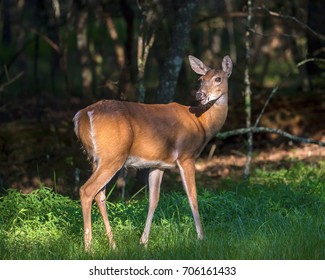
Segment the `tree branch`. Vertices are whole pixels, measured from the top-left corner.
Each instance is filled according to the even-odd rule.
[[[242,128],[219,133],[216,136],[217,139],[223,140],[230,137],[234,136],[247,134],[250,133],[274,133],[290,139],[294,141],[306,143],[311,144],[315,144],[320,146],[325,147],[325,142],[323,142],[318,140],[307,138],[299,137],[279,129],[276,129],[264,127],[252,127],[248,128]]]
[[[4,92],[6,87],[13,83],[21,77],[24,73],[25,72],[22,72],[18,74],[14,77],[10,79],[8,79],[8,81],[1,85],[0,86],[0,92]]]
[[[306,24],[299,20],[295,17],[283,15],[275,12],[271,11],[264,6],[262,7],[258,7],[253,9],[260,10],[262,10],[269,14],[271,16],[280,18],[293,21],[294,22],[301,26],[309,32],[314,36],[324,41],[325,41],[325,36],[316,32]]]
[[[30,31],[41,37],[47,44],[59,54],[63,53],[62,52],[62,51],[59,45],[56,43],[46,35],[34,28],[31,28]]]
[[[254,125],[254,127],[257,127],[258,123],[259,125],[260,120],[264,113],[266,108],[268,105],[273,96],[278,90],[278,86],[276,86],[271,92],[262,109]]]
[[[316,62],[321,62],[325,63],[325,59],[317,58],[308,58],[310,59],[306,59],[300,62],[295,66],[298,67],[299,67],[309,62],[315,61]]]

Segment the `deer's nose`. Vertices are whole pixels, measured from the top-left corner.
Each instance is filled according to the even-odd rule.
[[[200,100],[204,99],[205,95],[204,92],[200,91],[199,90],[196,94],[196,100],[200,101]]]

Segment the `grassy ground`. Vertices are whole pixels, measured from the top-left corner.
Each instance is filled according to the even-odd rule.
[[[148,249],[143,248],[138,243],[144,224],[147,211],[148,200],[146,196],[138,197],[126,203],[108,203],[109,215],[113,228],[118,250],[114,251],[109,250],[101,219],[95,206],[93,210],[93,254],[86,254],[83,249],[81,208],[79,202],[57,194],[50,189],[42,188],[28,195],[24,195],[12,190],[0,198],[0,259],[325,259],[325,162],[307,165],[297,164],[289,170],[256,170],[249,182],[226,180],[219,180],[218,185],[224,186],[222,190],[208,191],[198,181],[200,211],[205,233],[205,240],[197,242],[194,224],[184,191],[163,193],[154,219]]]

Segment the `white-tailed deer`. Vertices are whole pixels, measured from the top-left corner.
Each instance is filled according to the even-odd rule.
[[[195,178],[195,161],[206,144],[220,129],[224,123],[227,115],[228,105],[228,79],[232,71],[232,62],[229,56],[224,57],[222,63],[222,70],[211,69],[198,59],[189,55],[190,67],[200,76],[201,85],[196,94],[196,98],[201,104],[197,107],[186,106],[176,103],[152,105],[110,100],[103,100],[93,104],[79,111],[74,118],[75,132],[93,163],[93,173],[86,183],[80,188],[80,195],[84,224],[84,239],[86,251],[90,248],[92,236],[91,213],[92,203],[95,198],[103,219],[106,231],[111,247],[116,248],[106,210],[105,186],[122,167],[150,168],[149,179],[149,208],[145,226],[140,242],[147,246],[153,215],[158,203],[162,177],[165,169],[178,167],[180,172],[183,184],[187,194],[195,223],[198,239],[203,239],[203,232],[199,216]]]

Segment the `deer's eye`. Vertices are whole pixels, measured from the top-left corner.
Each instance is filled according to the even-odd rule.
[[[215,82],[220,83],[221,81],[221,77],[216,77],[215,80]]]

